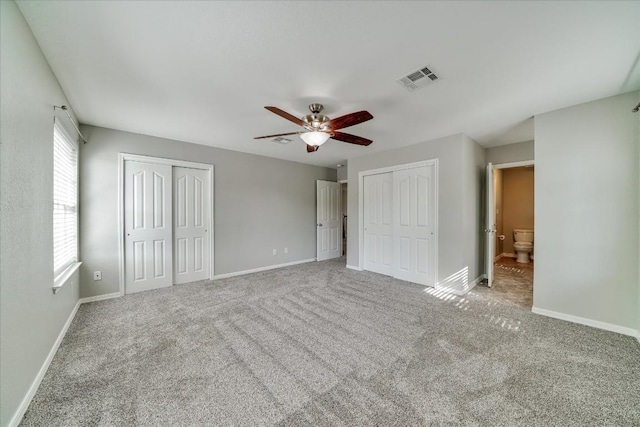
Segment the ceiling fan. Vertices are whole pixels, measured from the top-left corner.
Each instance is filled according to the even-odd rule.
[[[256,137],[253,139],[260,139],[291,135],[300,135],[302,139],[307,145],[307,152],[314,152],[330,138],[339,141],[365,146],[370,145],[373,141],[362,137],[338,131],[338,130],[358,124],[372,119],[374,117],[368,112],[363,110],[345,115],[334,119],[330,119],[321,113],[324,108],[322,104],[315,103],[308,106],[311,113],[305,116],[300,119],[276,107],[270,106],[264,108],[306,129],[298,132],[293,132]]]

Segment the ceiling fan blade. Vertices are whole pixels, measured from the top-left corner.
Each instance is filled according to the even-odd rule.
[[[363,110],[349,114],[330,120],[328,123],[331,129],[334,130],[340,129],[352,126],[372,119],[374,117],[367,111]]]
[[[303,132],[288,132],[290,133],[285,133],[269,135],[257,137],[254,137],[254,140],[255,139],[274,138],[275,137],[291,135],[295,135],[305,133]]]
[[[265,110],[266,109],[281,117],[286,119],[300,126],[304,126],[305,123],[299,118],[292,115],[276,107],[270,106],[265,106]]]
[[[359,145],[366,146],[370,145],[373,141],[365,138],[350,134],[341,132],[334,132],[331,138],[340,141],[354,144]]]
[[[305,144],[307,148],[307,152],[309,153],[314,152],[318,150],[319,146],[313,146],[307,145]]]

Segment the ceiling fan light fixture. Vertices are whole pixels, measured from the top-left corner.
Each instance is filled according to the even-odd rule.
[[[300,136],[304,142],[308,145],[317,147],[325,143],[330,137],[328,133],[316,131],[307,132],[300,134]]]
[[[319,113],[323,110],[322,104],[312,104],[308,107],[311,113],[299,118],[276,107],[270,106],[265,106],[265,109],[303,128],[305,131],[297,132],[292,132],[256,137],[253,139],[262,139],[286,136],[291,135],[300,135],[305,144],[308,153],[314,152],[330,138],[339,141],[366,147],[374,141],[354,135],[339,131],[341,129],[353,126],[367,121],[374,118],[369,112],[364,110],[351,113],[332,119]]]

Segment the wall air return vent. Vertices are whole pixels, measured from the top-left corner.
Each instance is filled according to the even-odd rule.
[[[395,81],[404,87],[408,90],[413,92],[426,86],[438,80],[439,78],[430,68],[426,67],[422,67],[422,68],[403,77]]]
[[[291,142],[293,140],[291,139],[290,139],[282,137],[278,137],[274,139],[273,138],[273,142],[279,143],[280,144],[285,145]]]

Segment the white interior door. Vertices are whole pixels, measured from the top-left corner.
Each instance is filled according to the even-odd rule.
[[[428,286],[435,286],[436,280],[436,258],[435,235],[436,213],[435,208],[436,202],[435,165],[421,167],[393,172],[393,203],[394,211],[393,215],[394,257],[394,277]]]
[[[172,222],[171,199],[171,166],[167,165],[132,161],[125,161],[124,166],[125,179],[124,198],[125,254],[125,292],[130,293],[171,286],[173,282],[172,267]]]
[[[210,206],[209,171],[205,170],[182,167],[173,167],[173,198],[174,240],[174,283],[179,284],[208,279],[210,275],[210,226],[209,222],[210,214]]]
[[[317,180],[317,260],[320,261],[340,257],[341,253],[342,223],[340,203],[341,199],[340,188],[340,183]]]
[[[491,162],[486,166],[486,215],[485,234],[486,238],[485,247],[485,269],[487,276],[487,280],[488,288],[492,286],[494,271],[495,247],[496,217],[494,195],[494,183],[493,174],[494,168]]]
[[[387,275],[393,275],[393,234],[392,213],[393,202],[392,198],[393,190],[393,174],[388,173],[364,176],[363,190],[364,202],[364,269],[370,271]]]

